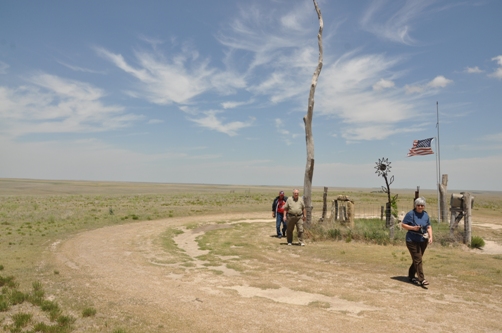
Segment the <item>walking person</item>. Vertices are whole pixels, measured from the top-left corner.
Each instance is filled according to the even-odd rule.
[[[272,206],[272,214],[273,218],[276,218],[276,230],[277,236],[278,238],[282,238],[282,236],[286,236],[287,224],[284,218],[284,207],[288,198],[284,196],[284,192],[280,191],[278,196],[274,199]],[[281,230],[281,223],[282,225],[282,233]]]
[[[425,209],[426,202],[424,198],[417,198],[414,203],[414,209],[406,214],[401,224],[404,229],[409,230],[406,234],[406,244],[412,259],[412,263],[409,269],[408,276],[410,282],[423,287],[429,285],[429,282],[425,279],[423,269],[423,256],[428,244],[433,243],[433,234],[429,217]]]
[[[294,227],[296,226],[298,237],[299,245],[304,247],[305,243],[303,241],[303,231],[304,233],[303,222],[305,221],[306,215],[305,205],[302,197],[299,197],[299,190],[294,188],[293,192],[293,196],[288,198],[285,205],[284,210],[284,219],[287,223],[287,239],[288,245],[292,245]]]

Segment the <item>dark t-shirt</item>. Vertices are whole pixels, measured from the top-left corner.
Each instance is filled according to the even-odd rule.
[[[403,223],[412,226],[416,226],[418,225],[422,227],[426,227],[430,226],[430,220],[428,215],[426,211],[421,212],[423,213],[417,213],[414,209],[406,214],[403,220]],[[421,232],[419,231],[413,231],[409,230],[406,235],[406,242],[422,242],[426,241]],[[421,228],[425,230],[427,228]]]

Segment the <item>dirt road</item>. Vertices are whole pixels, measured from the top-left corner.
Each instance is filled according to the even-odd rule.
[[[245,243],[251,236],[263,241],[263,246],[272,248],[265,264],[250,258],[220,257],[226,263],[237,263],[251,267],[259,264],[266,268],[257,273],[230,269],[231,265],[208,267],[204,257],[209,251],[199,249],[196,238],[209,230],[217,228],[234,228],[236,219],[243,218],[241,214],[204,217],[175,218],[107,227],[82,233],[70,239],[51,245],[52,263],[59,271],[64,282],[65,293],[71,294],[75,301],[92,302],[101,317],[120,321],[128,332],[427,332],[502,332],[502,285],[491,289],[477,286],[476,291],[470,292],[464,283],[447,277],[435,278],[428,290],[406,283],[403,275],[359,264],[342,265],[335,260],[323,261],[309,260],[306,254],[309,247],[284,246],[275,238],[269,237],[273,227],[259,229],[259,234],[236,233],[239,243]],[[162,246],[158,236],[168,228],[176,226],[185,231],[174,239],[176,244],[191,261],[172,262],[172,256]],[[112,330],[101,321],[78,324],[76,332],[108,332]],[[250,223],[272,222],[266,214],[246,215]],[[203,221],[209,223],[195,229],[183,229],[186,224]],[[318,272],[311,272],[311,267],[319,267]]]

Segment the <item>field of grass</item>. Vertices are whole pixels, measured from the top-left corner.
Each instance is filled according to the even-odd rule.
[[[294,187],[282,188],[262,186],[244,186],[101,182],[25,180],[17,179],[0,179],[0,258],[0,278],[15,277],[15,284],[1,292],[4,297],[14,294],[13,290],[25,293],[28,300],[36,291],[34,285],[41,277],[54,281],[45,287],[49,293],[65,287],[58,282],[58,271],[41,271],[39,267],[50,244],[73,236],[82,232],[112,225],[177,217],[204,216],[225,213],[242,213],[262,211],[271,214],[271,203],[279,190],[285,190],[288,196]],[[381,221],[376,219],[357,222],[354,231],[334,226],[315,226],[310,235],[310,241],[328,244],[320,247],[311,256],[317,260],[329,260],[332,242],[339,241],[339,258],[349,265],[355,262],[375,265],[380,267],[389,261],[402,262],[403,267],[409,265],[407,253],[390,246],[404,239],[404,233],[396,229],[396,240],[388,240],[388,231],[381,227]],[[457,248],[447,241],[448,227],[443,224],[435,227],[445,236],[436,238],[436,243],[430,251],[432,274],[445,275],[454,267],[460,273],[458,279],[483,283],[494,283],[500,279],[501,255],[489,256],[472,261],[473,254]],[[235,234],[241,229],[268,228],[273,233],[273,226],[243,224],[236,229],[220,230],[206,233],[200,241],[200,248],[213,251],[204,258],[209,266],[221,264],[219,256],[236,256],[245,260],[251,258],[264,262],[271,260],[264,248],[257,249],[255,243],[234,244]],[[328,217],[332,199],[341,194],[349,195],[356,203],[356,213],[363,211],[379,214],[379,207],[385,204],[386,194],[374,192],[370,189],[328,189]],[[473,218],[495,219],[502,215],[502,194],[497,192],[474,192],[475,200]],[[92,317],[96,313],[89,299],[79,303],[69,298],[61,300],[63,309],[82,309],[82,317]],[[323,188],[313,188],[314,223],[321,217],[323,201]],[[399,195],[398,205],[401,210],[410,210],[415,190],[395,190]],[[501,243],[502,239],[502,229],[474,229],[472,234]],[[175,252],[173,238],[179,231],[172,229],[160,236],[166,247]],[[437,199],[435,191],[422,191],[421,195],[426,197],[430,209],[435,210]],[[370,243],[381,245],[372,249],[372,256],[362,255],[361,245]],[[231,268],[243,272],[248,268],[236,259]],[[72,319],[61,313],[64,329],[69,330]],[[261,281],[257,288],[278,288],[273,282]],[[0,308],[0,326],[16,332],[15,326],[6,326]],[[20,326],[28,317],[19,315]],[[324,303],[314,303],[312,307],[325,307]],[[184,256],[178,253],[178,260]]]

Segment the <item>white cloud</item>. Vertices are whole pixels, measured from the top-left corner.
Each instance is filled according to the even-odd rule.
[[[453,83],[453,81],[444,77],[445,76],[439,75],[429,82],[425,84],[406,85],[405,88],[406,93],[411,94],[418,94],[427,93],[434,89],[439,88],[443,88]]]
[[[378,89],[382,86],[391,87],[393,82],[389,79],[381,80],[382,75],[389,73],[400,60],[372,54],[357,56],[353,54],[349,54],[337,60],[333,65],[328,65],[323,68],[316,96],[316,113],[323,116],[340,118],[343,125],[338,126],[342,136],[349,141],[358,140],[371,140],[377,138],[382,139],[391,135],[401,126],[398,124],[413,117],[414,104],[402,93],[402,89]],[[396,71],[392,79],[399,77],[400,73]],[[380,82],[377,86],[375,91],[375,82]],[[380,129],[385,124],[386,130]]]
[[[425,91],[425,90],[424,86],[416,85],[405,85],[404,90],[405,88],[406,93],[410,94],[421,93]]]
[[[235,136],[239,130],[243,128],[250,127],[254,121],[254,118],[250,118],[250,120],[246,122],[237,121],[231,122],[224,124],[216,115],[221,112],[215,111],[204,111],[205,117],[199,118],[191,118],[189,119],[202,127],[217,131],[226,134],[230,136]]]
[[[478,68],[480,67],[476,66],[474,67],[466,67],[464,71],[468,73],[483,73],[484,71]]]
[[[440,75],[436,77],[426,85],[429,87],[434,88],[443,88],[452,83],[453,83],[453,81],[444,77]]]
[[[380,79],[378,82],[373,85],[373,90],[378,91],[380,91],[389,88],[393,88],[395,85],[396,84],[392,81],[384,79]]]
[[[135,68],[127,63],[122,55],[112,53],[102,48],[96,48],[98,54],[109,60],[122,70],[139,80],[138,88],[139,92],[131,91],[131,95],[138,98],[144,98],[155,104],[166,105],[174,103],[183,104],[187,103],[193,98],[211,89],[210,80],[210,76],[216,71],[207,68],[207,62],[201,62],[194,65],[194,68],[188,69],[185,66],[189,55],[183,54],[173,58],[169,61],[160,59],[151,54],[144,52],[136,52],[136,58],[140,65],[140,68]]]
[[[3,133],[8,133],[15,136],[31,133],[54,133],[106,131],[126,127],[142,117],[124,113],[124,107],[117,105],[105,105],[101,100],[106,95],[102,90],[84,82],[70,80],[47,74],[40,74],[29,78],[30,85],[14,88],[0,87],[0,122],[5,126],[0,128]]]
[[[225,109],[232,109],[237,107],[242,106],[248,105],[253,103],[254,101],[252,98],[251,100],[245,101],[239,102],[241,101],[229,101],[221,103],[222,107]]]
[[[502,66],[502,55],[498,55],[500,56],[497,56],[491,59],[492,61],[496,61],[499,66]]]
[[[502,55],[500,55],[498,56],[493,58],[490,60],[496,61],[499,66],[494,72],[489,75],[491,77],[497,78],[498,79],[502,79]]]

